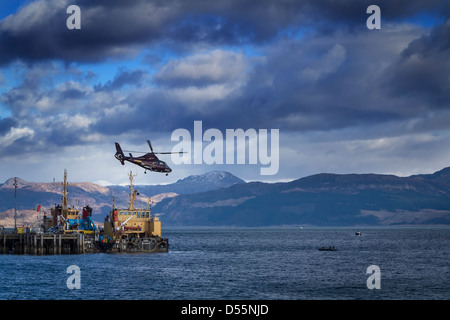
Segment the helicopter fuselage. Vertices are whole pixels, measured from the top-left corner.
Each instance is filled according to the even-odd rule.
[[[116,142],[116,151],[115,158],[120,161],[123,166],[125,161],[127,161],[143,168],[150,171],[155,172],[165,173],[166,175],[173,171],[167,164],[167,163],[159,159],[153,152],[147,153],[143,156],[135,157],[129,152],[129,156],[125,156],[119,144]]]
[[[169,173],[173,170],[167,165],[167,163],[161,160],[154,155],[155,154],[148,153],[143,156],[139,157],[125,157],[124,161],[128,161],[150,171],[165,173]]]

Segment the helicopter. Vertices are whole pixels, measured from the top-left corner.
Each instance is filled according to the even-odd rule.
[[[115,158],[120,161],[123,166],[126,160],[145,169],[144,174],[148,170],[154,172],[166,173],[166,177],[172,170],[167,164],[167,163],[159,159],[155,154],[159,154],[186,153],[184,152],[154,152],[151,144],[150,140],[146,140],[149,146],[151,152],[146,153],[142,156],[134,157],[131,152],[144,153],[137,151],[124,151],[129,152],[129,156],[125,156],[123,151],[119,143],[115,142],[116,149]]]

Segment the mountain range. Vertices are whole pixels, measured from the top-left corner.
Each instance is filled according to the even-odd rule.
[[[233,185],[239,183],[245,183],[245,181],[235,176],[228,172],[218,171],[211,172],[199,175],[192,175],[179,180],[174,183],[165,185],[140,185],[136,188],[141,194],[145,194],[147,196],[153,196],[164,193],[189,194],[215,190]],[[129,193],[129,186],[109,186],[110,190],[124,191]]]
[[[163,220],[170,224],[183,225],[221,225],[252,226],[285,225],[347,226],[358,225],[441,224],[450,224],[450,168],[446,168],[433,174],[402,177],[391,175],[367,174],[318,174],[285,183],[267,183],[255,182],[234,185],[222,190],[216,190],[190,195],[182,195],[169,199],[164,199],[155,206],[154,210],[165,214]]]
[[[202,175],[190,176],[168,185],[146,186],[135,186],[139,192],[138,201],[144,201],[151,196],[153,200],[152,213],[159,215],[165,226],[247,226],[251,227],[285,225],[344,226],[417,225],[450,224],[450,166],[434,173],[400,177],[393,175],[371,174],[338,174],[322,173],[287,182],[279,183],[246,182],[227,172],[213,172]],[[116,207],[127,207],[129,199],[129,188],[125,186],[101,186],[90,183],[74,183],[69,186],[69,205],[71,199],[78,199],[71,204],[80,207],[87,204],[94,208],[94,218],[101,222],[111,208],[113,196],[116,200]],[[17,200],[18,210],[34,208],[39,204],[49,207],[61,201],[61,193],[62,187],[52,183],[34,183],[18,180]],[[11,178],[0,186],[0,212],[13,208],[14,186]]]

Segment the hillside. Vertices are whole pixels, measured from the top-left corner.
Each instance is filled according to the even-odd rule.
[[[363,174],[318,174],[285,183],[268,184],[259,182],[232,186],[224,190],[207,192],[190,195],[183,195],[162,201],[155,206],[154,210],[165,214],[162,218],[166,224],[181,225],[212,225],[245,226],[290,225],[344,226],[363,225],[428,224],[450,224],[450,169],[446,168],[431,175],[420,175],[408,177],[399,177],[391,175]]]

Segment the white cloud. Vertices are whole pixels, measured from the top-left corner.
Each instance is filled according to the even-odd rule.
[[[64,13],[67,6],[68,0],[41,0],[28,3],[27,5],[23,7],[15,14],[5,18],[0,25],[0,31],[6,31],[11,34],[14,35],[18,33],[30,30],[34,28],[47,19],[56,12],[60,11]]]
[[[229,82],[235,80],[241,76],[246,67],[245,54],[217,49],[207,53],[198,53],[188,57],[179,59],[172,59],[165,65],[161,69],[155,76],[155,80],[167,84],[186,86],[199,86]]]
[[[2,137],[0,137],[0,144],[2,147],[6,147],[10,145],[19,139],[28,136],[33,138],[34,132],[35,131],[27,127],[19,128],[12,127],[10,130],[7,134]]]

